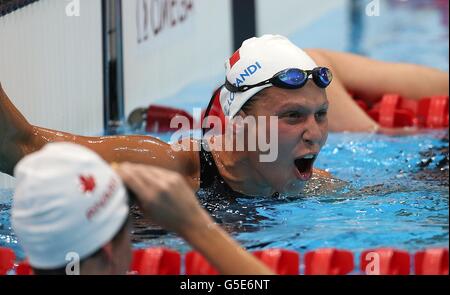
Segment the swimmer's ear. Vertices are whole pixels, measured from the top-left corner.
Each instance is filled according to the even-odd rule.
[[[240,112],[236,114],[236,116],[232,119],[234,120],[229,121],[229,125],[231,123],[230,127],[232,127],[232,134],[235,135],[238,133],[242,132],[242,127],[243,127],[242,123],[242,119],[244,119],[244,116],[242,116],[241,111]],[[235,119],[238,118],[239,118],[239,120]]]
[[[240,110],[239,111],[236,116],[242,116],[240,117],[245,118],[248,114],[244,111],[242,109]]]
[[[102,257],[108,265],[114,266],[114,259],[113,246],[111,241],[110,241],[101,248],[102,256]]]
[[[101,248],[103,253],[108,260],[113,258],[113,249],[112,242],[109,242],[106,244]]]

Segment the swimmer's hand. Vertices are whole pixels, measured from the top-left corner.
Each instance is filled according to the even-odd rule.
[[[207,259],[222,274],[242,275],[247,274],[273,274],[270,270],[253,256],[240,247],[226,232],[215,223],[211,217],[200,205],[195,194],[180,174],[155,167],[125,163],[115,168],[127,187],[135,193],[137,200],[145,214],[154,222],[167,229],[178,233]]]
[[[138,202],[145,214],[155,222],[167,229],[183,235],[191,229],[213,222],[211,217],[201,208],[191,188],[189,187],[180,174],[156,167],[136,164],[125,163],[120,165],[115,169],[123,180],[128,188],[134,193]]]
[[[313,175],[317,177],[324,178],[331,178],[333,177],[332,174],[326,171],[321,169],[313,168]]]

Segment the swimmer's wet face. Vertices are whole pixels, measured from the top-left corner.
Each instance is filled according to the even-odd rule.
[[[294,90],[271,87],[263,90],[251,104],[250,109],[244,108],[240,113],[241,117],[250,116],[276,116],[278,120],[278,158],[273,162],[260,162],[260,152],[248,152],[249,160],[251,164],[260,177],[277,192],[284,193],[299,193],[307,180],[311,179],[313,165],[328,136],[328,121],[327,116],[328,102],[325,90],[318,87],[310,80],[303,88]],[[270,128],[265,129],[270,133]],[[270,138],[268,134],[266,138]]]

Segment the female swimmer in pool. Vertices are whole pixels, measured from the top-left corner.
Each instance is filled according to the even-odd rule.
[[[318,50],[303,51],[281,36],[266,35],[260,38],[253,38],[246,41],[227,63],[227,85],[220,89],[220,99],[224,112],[230,116],[277,117],[277,157],[272,162],[260,162],[260,156],[265,153],[261,149],[240,151],[204,150],[193,149],[200,144],[192,140],[185,147],[190,151],[177,151],[171,145],[150,137],[142,136],[83,137],[30,125],[13,105],[4,92],[0,90],[0,170],[11,175],[16,164],[23,156],[42,147],[48,142],[61,141],[73,142],[89,147],[110,162],[132,162],[157,166],[181,173],[194,190],[213,187],[217,192],[258,196],[268,196],[278,193],[299,194],[314,172],[318,175],[327,175],[313,168],[314,162],[327,139],[328,131],[357,131],[395,133],[402,133],[404,130],[389,130],[380,128],[353,102],[347,90],[372,103],[384,93],[395,92],[409,98],[419,98],[427,95],[448,94],[448,74],[432,69],[412,65],[384,63],[349,54]],[[261,126],[257,126],[246,133],[257,134]]]

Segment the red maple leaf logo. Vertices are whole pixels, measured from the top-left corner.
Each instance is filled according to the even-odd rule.
[[[81,188],[84,194],[89,193],[90,193],[94,191],[96,186],[95,178],[92,176],[81,176],[79,177],[81,184]]]

